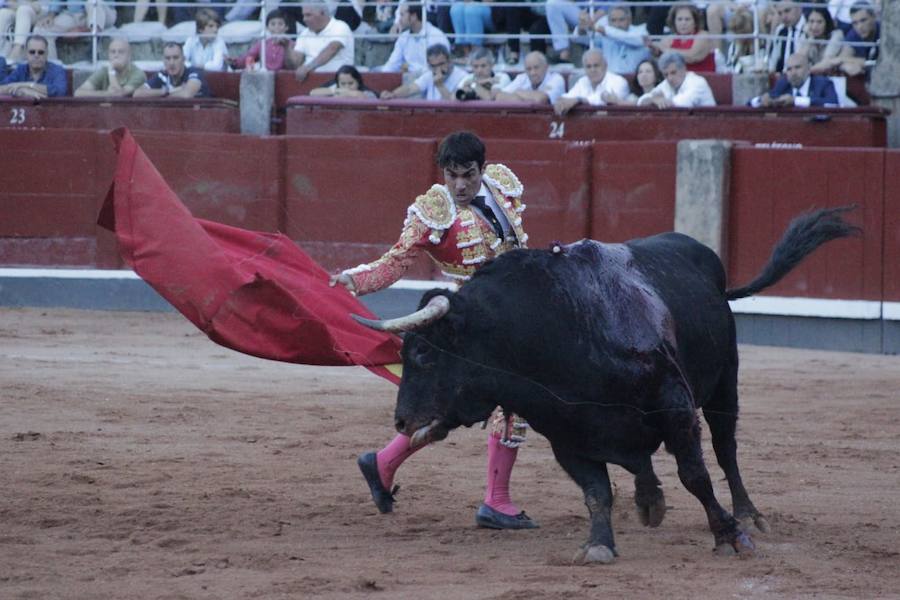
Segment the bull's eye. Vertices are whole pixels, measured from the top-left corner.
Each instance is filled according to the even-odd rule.
[[[437,352],[431,346],[424,344],[417,344],[411,348],[408,354],[408,357],[412,365],[419,368],[426,369],[433,367],[437,359]]]

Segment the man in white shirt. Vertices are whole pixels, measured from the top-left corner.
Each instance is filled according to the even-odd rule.
[[[304,81],[313,70],[332,72],[337,71],[342,65],[354,65],[354,40],[352,32],[346,23],[332,17],[326,4],[321,0],[312,0],[303,5],[303,17],[306,27],[300,33],[293,49],[288,51],[288,58],[291,64],[296,67],[296,76],[299,81]]]
[[[448,50],[444,45],[437,44],[428,48],[427,55],[428,70],[411,83],[402,85],[394,90],[382,92],[381,98],[385,99],[413,97],[417,96],[426,100],[454,100],[456,91],[462,80],[466,78],[467,72],[453,64]]]
[[[607,98],[613,96],[617,98],[626,98],[630,92],[627,79],[609,71],[604,55],[598,49],[593,49],[584,53],[582,59],[585,75],[578,80],[575,85],[554,104],[555,112],[562,117],[581,102],[594,106],[602,106],[607,104]]]
[[[414,74],[427,72],[426,53],[427,49],[434,45],[441,45],[450,50],[450,43],[445,33],[426,20],[423,20],[421,3],[403,3],[398,6],[397,19],[401,32],[387,61],[379,70],[385,72],[401,72],[405,66],[407,71]]]
[[[688,71],[683,57],[678,52],[666,52],[659,58],[659,67],[666,79],[650,92],[640,97],[638,101],[638,106],[655,106],[659,108],[682,107],[715,106],[716,102],[709,84],[703,77]]]
[[[500,89],[492,88],[491,95],[493,100],[503,102],[523,102],[554,105],[565,91],[565,82],[560,74],[550,71],[547,59],[542,53],[534,51],[525,56],[525,73],[520,74],[509,84]]]
[[[806,21],[801,8],[792,0],[784,0],[776,5],[776,11],[781,22],[774,32],[768,59],[768,67],[770,72],[779,73],[783,71],[786,60],[793,54],[799,50],[806,38],[805,33]]]

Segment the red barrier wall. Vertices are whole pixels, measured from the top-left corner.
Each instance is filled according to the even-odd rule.
[[[883,256],[884,274],[884,301],[900,302],[900,151],[896,150],[885,151],[884,209],[883,217],[884,227],[884,247]]]
[[[882,222],[884,211],[884,152],[877,150],[847,149],[821,149],[779,150],[738,147],[733,150],[728,252],[729,286],[743,285],[757,275],[792,217],[811,208],[857,203],[860,208],[849,218],[862,226],[864,231],[863,238],[833,242],[814,253],[780,283],[763,293],[768,295],[852,299],[880,300],[882,291]]]
[[[407,208],[418,195],[424,193],[438,179],[433,157],[437,148],[432,139],[370,138],[355,139],[315,137],[296,138],[288,137],[285,141],[285,231],[327,269],[345,268],[375,259],[398,239]],[[430,260],[423,257],[409,273],[414,277],[429,277],[432,270]]]
[[[654,108],[621,107],[577,108],[564,117],[558,117],[549,106],[544,106],[488,102],[432,102],[405,100],[383,101],[298,97],[292,99],[286,110],[286,133],[293,135],[389,136],[410,137],[442,136],[458,129],[469,129],[486,138],[593,140],[604,141],[659,141],[689,138],[733,139],[758,143],[796,143],[815,146],[830,146],[838,142],[844,147],[883,147],[886,142],[886,125],[883,111],[879,109],[783,109],[767,111],[742,107],[658,110]]]
[[[618,242],[672,230],[674,219],[676,161],[676,142],[608,142],[593,144],[590,226],[590,238],[610,242]]]
[[[573,242],[589,236],[590,168],[591,149],[589,144],[574,142],[541,142],[514,140],[486,140],[487,162],[504,164],[512,169],[523,183],[525,191],[523,197],[527,207],[523,215],[523,222],[529,237],[528,246],[535,248],[547,247],[553,241]]]
[[[35,101],[4,97],[0,102],[0,128],[26,129],[43,128],[66,129],[114,129],[120,127],[128,127],[133,130],[174,131],[240,133],[240,116],[238,106],[232,101],[211,99],[178,100],[174,99],[107,99],[101,102],[95,99],[71,98],[57,98]]]

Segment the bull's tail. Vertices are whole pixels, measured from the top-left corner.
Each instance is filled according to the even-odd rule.
[[[751,296],[779,281],[813,251],[824,243],[835,239],[862,234],[860,228],[845,221],[842,217],[843,213],[855,210],[855,205],[835,208],[816,210],[801,215],[792,220],[781,239],[775,246],[768,262],[759,276],[746,286],[726,291],[726,299],[732,300]]]

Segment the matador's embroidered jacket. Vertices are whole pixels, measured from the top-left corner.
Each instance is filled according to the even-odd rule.
[[[467,280],[482,263],[513,248],[526,246],[528,237],[523,230],[521,214],[527,206],[522,201],[523,186],[514,173],[504,165],[492,164],[484,168],[482,179],[509,222],[511,230],[506,239],[500,239],[489,222],[474,208],[457,206],[444,185],[434,185],[408,208],[401,235],[397,243],[381,257],[373,262],[343,271],[351,276],[359,295],[381,290],[400,279],[421,251],[425,251],[440,267],[444,274],[461,282]]]

